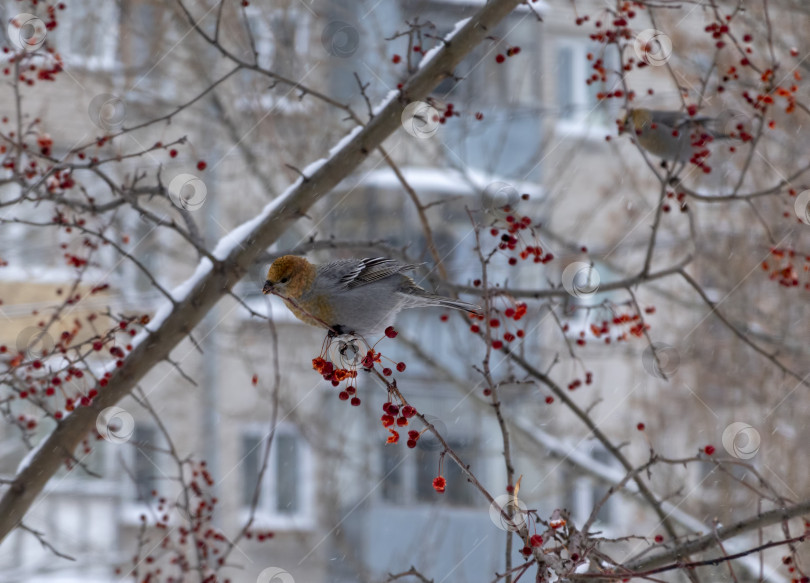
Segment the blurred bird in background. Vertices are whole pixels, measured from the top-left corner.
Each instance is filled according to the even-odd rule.
[[[733,136],[725,131],[724,126],[728,125],[732,117],[728,116],[716,117],[691,115],[683,111],[674,111],[652,110],[644,108],[628,109],[623,122],[624,131],[628,131],[642,148],[666,161],[681,163],[693,162],[700,165],[709,154],[708,144],[717,139],[727,139]]]
[[[476,305],[431,293],[416,284],[412,278],[404,274],[418,266],[401,264],[391,259],[375,258],[336,260],[322,265],[313,265],[304,257],[288,255],[276,259],[269,268],[262,292],[279,295],[294,315],[305,323],[329,329],[334,334],[356,334],[360,336],[381,336],[383,331],[392,324],[397,313],[403,309],[436,306],[473,312],[481,309]]]

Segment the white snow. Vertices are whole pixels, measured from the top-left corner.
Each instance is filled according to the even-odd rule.
[[[494,182],[503,182],[511,184],[519,193],[528,193],[534,198],[542,196],[543,190],[541,186],[532,182],[519,182],[471,169],[467,172],[446,168],[424,167],[404,167],[400,169],[407,182],[416,190],[439,194],[475,196],[479,194],[490,184]],[[359,185],[382,189],[401,189],[401,183],[393,171],[387,168],[382,168],[371,172],[349,185],[350,189]]]
[[[308,165],[302,170],[302,174],[308,179],[314,175],[328,160],[327,158],[322,158],[313,162]],[[330,150],[330,158],[335,155]]]
[[[206,257],[201,260],[193,275],[183,282],[171,290],[170,294],[176,301],[180,301],[184,299],[195,285],[205,277],[211,270],[213,266],[212,262]]]
[[[346,146],[353,139],[362,131],[363,127],[359,125],[355,127],[334,146],[330,149],[329,154],[330,157],[333,157]]]
[[[274,212],[286,204],[294,191],[304,180],[300,178],[293,183],[280,195],[268,203],[259,214],[255,217],[246,221],[222,237],[214,249],[212,255],[219,260],[223,260],[229,256],[235,247],[242,244],[249,236],[253,232]]]
[[[396,90],[391,90],[381,102],[372,108],[372,114],[376,116],[386,107],[393,101],[397,99],[401,91],[394,89]]]
[[[439,43],[427,51],[423,56],[419,63],[418,68],[421,69],[428,65],[444,46],[444,43]],[[459,20],[459,21],[455,23],[453,30],[444,37],[444,41],[449,41],[470,21],[470,17]]]

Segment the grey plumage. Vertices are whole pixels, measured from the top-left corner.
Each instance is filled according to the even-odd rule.
[[[393,318],[400,310],[409,308],[435,306],[468,311],[476,311],[481,309],[476,305],[431,293],[418,285],[405,272],[414,270],[418,265],[400,263],[391,259],[377,257],[374,258],[338,260],[317,266],[316,282],[311,291],[312,296],[329,295],[337,312],[335,316],[338,321],[334,323],[343,332],[354,332],[365,335],[378,333],[393,322]]]

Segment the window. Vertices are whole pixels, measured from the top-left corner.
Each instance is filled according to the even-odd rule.
[[[261,484],[255,518],[261,523],[274,528],[309,528],[312,524],[314,486],[312,456],[308,444],[293,427],[281,425],[276,431]],[[248,431],[242,435],[242,506],[247,512],[252,504],[264,458],[267,434],[257,429]]]
[[[300,78],[305,72],[303,63],[310,50],[310,28],[312,24],[312,16],[308,9],[297,6],[269,10],[250,4],[246,9],[245,25],[249,28],[252,40],[252,47],[245,41],[243,57],[248,63],[253,61],[252,50],[257,52],[256,59],[258,66],[290,79]],[[237,99],[236,104],[239,108],[253,110],[267,110],[276,107],[287,113],[306,112],[309,106],[307,100],[302,101],[285,86],[279,86],[273,91],[267,91],[268,78],[248,69],[239,73],[239,78],[243,88],[243,94]]]
[[[159,479],[164,475],[159,463],[158,441],[158,432],[155,427],[136,423],[132,438],[130,442],[135,448],[133,455],[130,469],[132,473],[133,483],[133,497],[137,502],[148,504],[154,499],[151,492],[159,490]]]
[[[580,528],[590,516],[593,510],[603,499],[609,490],[609,486],[588,477],[583,477],[575,470],[567,469],[563,474],[563,506],[569,510],[576,525]],[[596,519],[603,526],[611,524],[614,520],[614,507],[617,499],[614,494],[599,509]],[[614,465],[614,461],[610,453],[600,446],[595,446],[590,454],[593,460],[603,465],[609,466]]]
[[[115,53],[118,47],[119,28],[118,24],[120,16],[118,3],[114,2],[93,3],[86,0],[71,3],[67,9],[59,13],[60,24],[55,31],[56,42],[68,66],[82,67],[92,70],[109,70],[115,66]]]
[[[167,53],[176,48],[177,41],[176,32],[171,26],[170,14],[164,4],[147,0],[121,2],[121,20],[127,24],[121,28],[118,56],[120,62],[119,66],[124,75],[124,84],[127,89],[127,99],[135,101],[142,100],[150,101],[155,98],[170,99],[175,95],[177,83],[168,83],[166,78],[173,78],[166,69],[170,61],[163,58]],[[193,55],[186,55],[190,60]]]
[[[381,471],[382,481],[381,489],[383,500],[397,504],[424,503],[437,504],[436,492],[433,488],[433,480],[438,474],[439,455],[441,448],[436,440],[427,432],[421,436],[415,450],[403,453],[401,448],[396,448],[383,446],[381,459],[382,463]],[[474,498],[475,492],[473,487],[456,464],[449,457],[445,456],[442,472],[447,481],[446,490],[439,502],[452,506],[461,507],[472,506],[475,502]],[[452,449],[467,463],[473,463],[475,459],[475,449],[468,443],[459,440],[447,441]]]
[[[610,122],[611,110],[606,104],[597,99],[597,93],[606,90],[612,90],[618,81],[613,53],[607,53],[599,47],[588,43],[580,39],[559,39],[554,50],[555,74],[555,103],[559,111],[558,118],[565,129],[571,130],[588,125],[607,126]],[[598,81],[587,82],[594,73],[593,64],[595,59],[602,59],[608,71],[606,82]],[[592,59],[588,59],[589,53]]]

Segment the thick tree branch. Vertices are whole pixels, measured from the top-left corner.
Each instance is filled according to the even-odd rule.
[[[107,386],[101,388],[92,406],[79,408],[61,422],[44,441],[27,466],[22,468],[0,501],[0,541],[19,524],[45,485],[80,442],[94,428],[98,412],[116,403],[129,394],[140,380],[157,364],[166,358],[172,349],[180,343],[214,305],[246,274],[256,258],[311,207],[357,167],[399,127],[403,110],[410,101],[422,99],[480,42],[519,4],[519,0],[493,0],[467,21],[419,70],[404,86],[401,91],[387,99],[373,119],[325,162],[310,172],[306,181],[300,179],[269,205],[260,216],[231,232],[214,252],[217,260],[213,262],[206,258],[201,262],[190,290],[163,319],[156,318],[150,333],[142,338],[121,367],[115,370]]]

